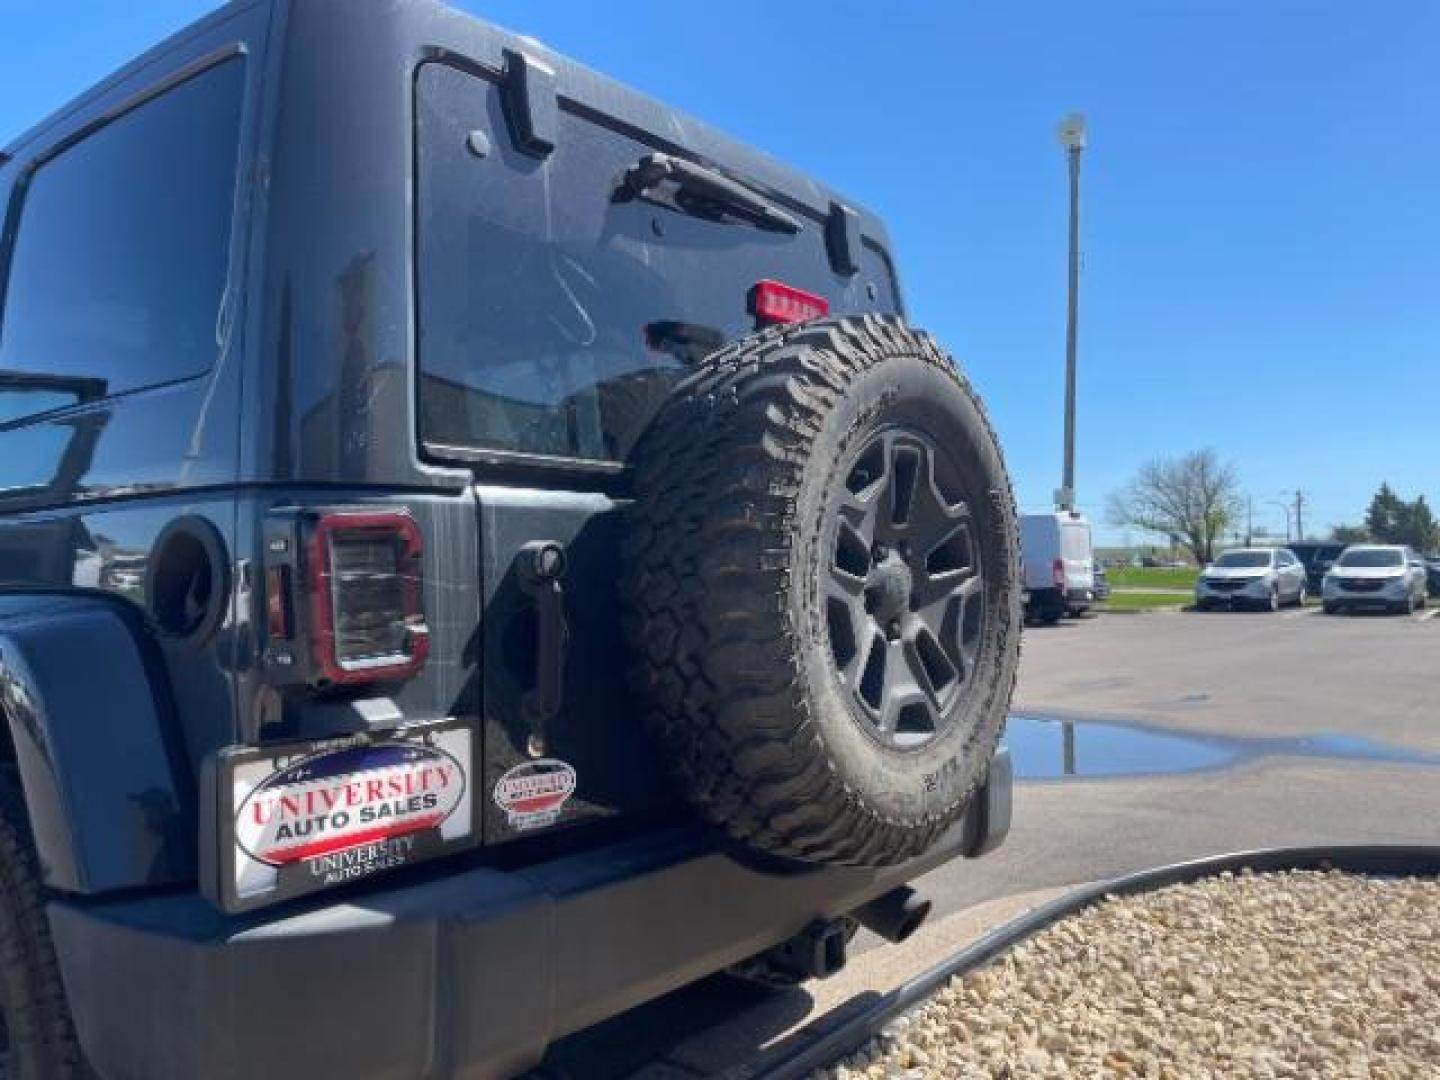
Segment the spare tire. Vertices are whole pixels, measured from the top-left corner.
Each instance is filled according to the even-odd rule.
[[[679,385],[637,446],[622,595],[626,629],[646,718],[682,789],[704,817],[758,850],[815,863],[889,865],[920,854],[954,823],[985,776],[1006,716],[1017,668],[1021,614],[1015,508],[1001,453],[977,397],[936,342],[893,317],[864,316],[769,330],[719,349]]]

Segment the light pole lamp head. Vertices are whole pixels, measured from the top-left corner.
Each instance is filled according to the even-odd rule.
[[[1080,150],[1086,146],[1087,134],[1085,116],[1080,112],[1071,112],[1057,125],[1057,137],[1059,142],[1069,150]]]

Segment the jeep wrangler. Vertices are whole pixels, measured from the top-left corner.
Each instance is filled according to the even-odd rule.
[[[0,153],[0,997],[10,1074],[24,1077],[501,1076],[533,1066],[553,1040],[722,968],[772,984],[833,972],[857,923],[897,940],[926,910],[905,884],[944,861],[993,849],[1009,828],[1010,771],[1000,738],[1016,671],[1020,620],[1015,508],[999,450],[975,393],[932,338],[906,325],[887,233],[877,217],[822,185],[547,50],[429,0],[240,0],[155,48]]]

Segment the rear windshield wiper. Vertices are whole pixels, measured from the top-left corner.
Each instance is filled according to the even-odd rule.
[[[741,220],[766,231],[794,234],[801,230],[800,222],[756,191],[707,167],[662,153],[655,153],[643,157],[623,175],[614,195],[616,202],[640,198],[689,214],[716,220],[726,216]]]

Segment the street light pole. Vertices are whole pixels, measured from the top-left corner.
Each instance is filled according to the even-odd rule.
[[[1286,540],[1287,544],[1291,542],[1291,526],[1290,507],[1287,502],[1276,500],[1267,500],[1267,505],[1271,505],[1280,507],[1285,515],[1286,527]]]
[[[1078,319],[1080,158],[1086,143],[1086,128],[1084,114],[1070,113],[1058,126],[1057,137],[1066,150],[1069,181],[1069,230],[1065,413],[1064,422],[1064,460],[1062,486],[1056,496],[1061,510],[1073,510],[1075,503],[1075,475],[1076,366]]]

